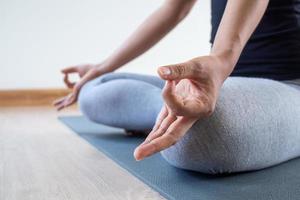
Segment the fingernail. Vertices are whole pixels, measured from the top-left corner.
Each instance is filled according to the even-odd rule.
[[[141,161],[143,159],[141,158],[136,158],[136,161]]]
[[[164,75],[170,75],[171,74],[171,70],[170,69],[166,67],[163,67],[158,70]]]
[[[138,154],[137,147],[134,151],[133,155],[136,161],[140,161],[141,159],[139,155]]]

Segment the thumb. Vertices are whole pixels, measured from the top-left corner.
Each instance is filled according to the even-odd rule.
[[[158,73],[162,79],[171,80],[181,79],[190,78],[194,78],[199,72],[199,70],[197,70],[197,66],[194,63],[190,62],[187,62],[178,64],[163,66],[158,68]]]

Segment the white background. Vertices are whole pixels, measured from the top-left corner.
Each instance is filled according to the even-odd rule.
[[[0,0],[0,89],[47,88],[63,87],[60,69],[69,65],[90,62],[100,62],[122,43],[137,26],[151,13],[162,4],[163,0],[111,0],[107,1],[101,0],[25,0]],[[190,14],[179,26],[157,45],[145,54],[118,70],[123,71],[147,74],[155,74],[158,66],[184,61],[193,57],[209,53],[210,17],[210,0],[199,0]]]

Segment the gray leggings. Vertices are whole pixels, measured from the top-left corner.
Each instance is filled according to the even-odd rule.
[[[164,159],[172,165],[184,169],[192,170],[210,174],[240,172],[260,169],[275,165],[296,157],[300,156],[300,83],[282,82],[267,79],[255,78],[230,77],[225,82],[221,90],[214,113],[208,118],[197,121],[182,139],[176,144],[161,152]],[[131,130],[148,130],[152,128],[163,103],[161,92],[165,82],[158,77],[125,73],[109,73],[89,82],[82,88],[79,98],[80,109],[86,117],[95,122]]]

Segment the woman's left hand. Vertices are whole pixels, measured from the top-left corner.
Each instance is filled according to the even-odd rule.
[[[141,160],[165,149],[173,145],[185,135],[189,128],[199,119],[207,117],[213,113],[217,99],[219,91],[226,76],[221,70],[223,68],[221,60],[215,56],[206,56],[202,57],[196,58],[187,62],[174,65],[160,67],[158,70],[160,76],[167,81],[162,93],[165,103],[156,121],[155,125],[144,142],[137,147],[134,152],[134,156],[136,160]]]

